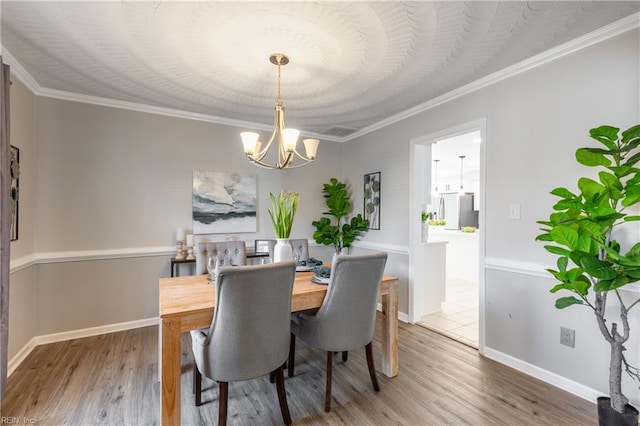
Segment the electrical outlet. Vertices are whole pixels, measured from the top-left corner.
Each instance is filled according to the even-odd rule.
[[[575,330],[563,327],[561,327],[560,339],[560,343],[563,345],[573,348],[575,347]]]

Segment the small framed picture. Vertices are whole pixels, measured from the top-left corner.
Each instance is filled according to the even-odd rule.
[[[255,240],[254,247],[254,251],[256,254],[263,253],[269,253],[269,241],[267,240]]]
[[[369,220],[369,229],[376,230],[380,230],[380,200],[381,178],[381,172],[375,172],[364,175],[364,218]]]
[[[19,213],[18,209],[19,205],[19,186],[20,164],[20,149],[12,145],[10,147],[10,170],[11,178],[10,201],[10,240],[14,241],[18,240],[18,225]]]

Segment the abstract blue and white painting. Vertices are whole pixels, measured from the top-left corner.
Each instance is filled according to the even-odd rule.
[[[257,179],[256,175],[243,174],[231,172],[219,172],[193,171],[192,209],[193,225],[193,234],[256,232],[257,228],[256,212],[257,196]]]

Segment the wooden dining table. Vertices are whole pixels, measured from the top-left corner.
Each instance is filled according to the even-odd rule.
[[[161,323],[159,329],[159,358],[161,394],[161,420],[163,425],[180,425],[181,409],[181,334],[188,331],[208,327],[212,321],[215,303],[215,286],[208,282],[207,275],[198,275],[170,278],[159,279],[159,313]],[[398,281],[395,277],[383,276],[380,289],[383,320],[381,334],[382,346],[380,370],[389,378],[398,375]],[[322,303],[328,286],[312,283],[313,272],[297,272],[292,293],[291,311],[295,312],[319,307]]]

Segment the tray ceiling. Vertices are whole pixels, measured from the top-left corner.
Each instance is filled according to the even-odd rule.
[[[47,2],[1,1],[2,47],[23,67],[43,93],[52,96],[68,94],[100,98],[202,114],[214,121],[236,121],[271,126],[275,101],[277,68],[269,62],[269,54],[279,51],[290,56],[290,64],[282,68],[282,94],[288,126],[303,129],[303,133],[339,140],[455,89],[628,16],[639,10],[639,2],[317,2],[178,2],[166,1],[146,2],[128,1],[108,2]]]

